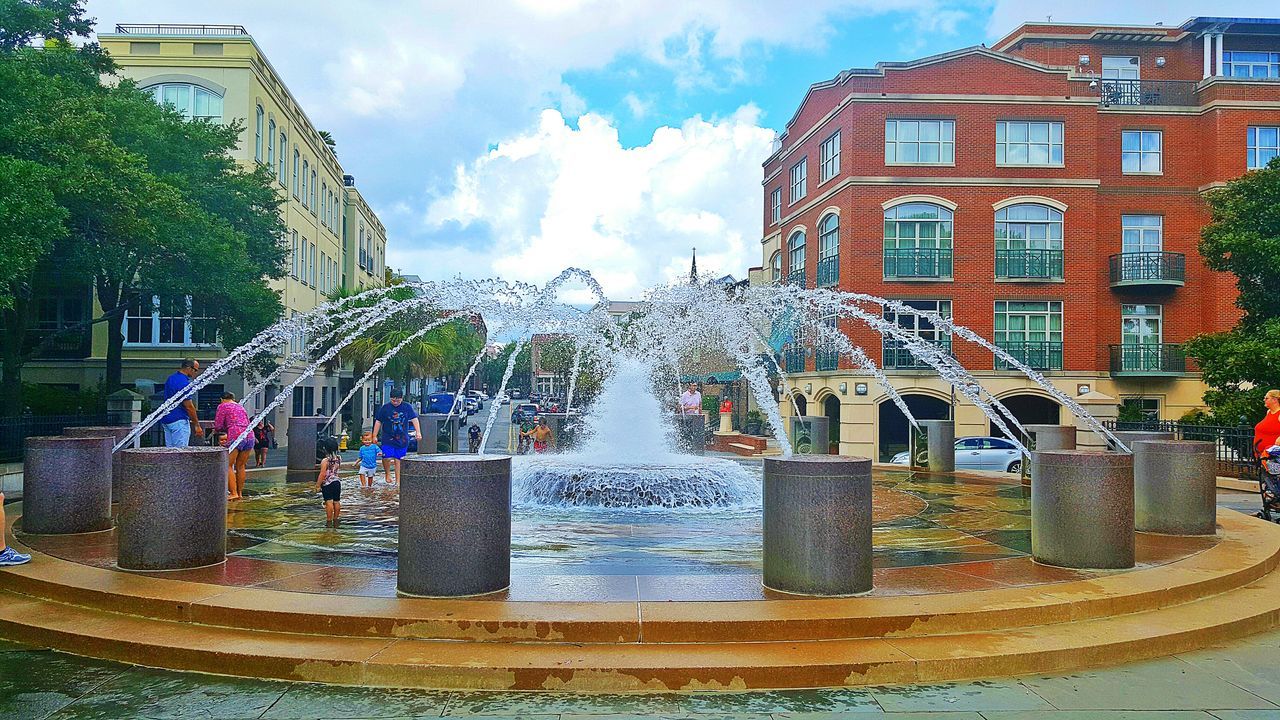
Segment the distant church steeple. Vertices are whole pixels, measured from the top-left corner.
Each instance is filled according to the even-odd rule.
[[[698,275],[696,259],[696,246],[692,252],[692,259],[690,275],[690,283],[695,285],[698,281]]]

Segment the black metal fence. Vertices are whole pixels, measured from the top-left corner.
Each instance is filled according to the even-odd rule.
[[[26,415],[14,418],[0,418],[0,462],[18,462],[23,459],[25,438],[39,436],[56,436],[62,434],[66,428],[75,427],[108,425],[108,418],[105,414],[91,414],[44,416]],[[142,446],[154,446],[163,444],[162,431],[158,423],[142,435],[141,442]]]
[[[1252,480],[1258,480],[1259,467],[1252,448],[1254,429],[1250,426],[1220,426],[1185,423],[1178,421],[1106,421],[1104,425],[1113,430],[1145,430],[1177,433],[1177,439],[1215,442],[1218,465],[1218,472],[1220,476]]]

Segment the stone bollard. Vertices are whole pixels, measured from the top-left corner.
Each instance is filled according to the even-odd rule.
[[[676,416],[678,433],[677,446],[679,452],[700,456],[705,454],[706,439],[705,434],[705,416],[700,413],[695,414],[681,415]]]
[[[1143,431],[1139,430],[1121,431],[1112,431],[1115,436],[1129,448],[1131,453],[1133,450],[1133,444],[1138,441],[1147,440],[1176,440],[1178,435],[1174,432],[1158,431]],[[1112,443],[1108,443],[1111,451],[1119,451],[1119,449]]]
[[[318,430],[328,421],[328,417],[312,416],[293,416],[288,419],[287,436],[288,440],[286,482],[315,482],[319,465],[316,455]]]
[[[121,452],[123,471],[118,516],[118,565],[121,569],[139,571],[176,570],[214,565],[225,561],[227,502],[227,452],[224,447],[203,447],[126,449]]]
[[[872,494],[871,463],[870,459],[845,456],[793,456],[789,458],[765,458],[764,463],[763,510],[763,583],[766,588],[794,594],[825,596],[848,596],[869,592],[872,588]]]
[[[111,529],[111,489],[112,439],[105,436],[89,437],[28,437],[25,442],[22,529],[24,533],[59,535],[97,532]]]
[[[511,546],[511,459],[507,456],[464,455],[409,456],[403,461],[401,482],[398,566],[398,590],[401,595],[430,597],[462,597],[498,592],[510,586]]]
[[[1217,461],[1214,443],[1198,441],[1156,440],[1140,440],[1132,443],[1135,496],[1135,527],[1137,531],[1175,535],[1214,535],[1216,530],[1216,487]]]
[[[1128,454],[1070,450],[1036,451],[1032,453],[1031,513],[1031,543],[1033,559],[1037,562],[1061,567],[1086,569],[1120,569],[1133,567],[1135,563],[1133,456]]]
[[[790,417],[790,435],[793,451],[798,454],[815,454],[824,455],[829,453],[829,419],[825,416],[806,416],[798,417],[794,416]]]
[[[83,426],[65,428],[63,434],[67,437],[111,437],[113,447],[127,436],[133,427],[128,426]],[[117,452],[112,454],[112,494],[113,500],[117,499],[120,491],[121,465],[120,454]]]
[[[955,447],[955,426],[953,420],[919,420],[920,424],[926,430],[928,467],[930,472],[950,473],[955,471],[956,464]]]
[[[1046,425],[1032,424],[1023,427],[1034,436],[1034,450],[1076,450],[1077,428],[1072,425]]]

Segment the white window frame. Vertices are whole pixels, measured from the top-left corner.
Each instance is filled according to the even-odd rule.
[[[311,203],[309,207],[313,216],[317,216],[318,194],[317,183],[318,175],[314,165],[311,174],[310,186],[311,198]]]
[[[1247,127],[1246,148],[1246,165],[1248,170],[1264,169],[1270,159],[1280,155],[1280,126],[1256,125],[1251,125]],[[1270,136],[1264,140],[1263,134]]]
[[[128,308],[120,327],[125,347],[211,347],[217,344],[216,336],[214,342],[200,343],[193,342],[193,328],[195,321],[216,322],[216,318],[204,315],[196,316],[193,312],[193,304],[190,296],[184,296],[185,311],[183,315],[161,315],[162,303],[159,294],[151,294],[150,298],[151,312],[147,314],[134,313],[132,307]],[[177,342],[169,341],[161,342],[161,326],[166,323],[172,324],[181,319],[183,339]],[[134,321],[138,321],[140,327],[142,320],[150,324],[149,331],[150,339],[146,340],[130,339],[130,323]],[[141,302],[146,302],[145,295]]]
[[[1159,130],[1122,130],[1121,167],[1123,174],[1135,174],[1158,175],[1163,174],[1163,132]],[[1138,163],[1137,169],[1126,169],[1126,158],[1134,157]],[[1126,150],[1126,142],[1129,137],[1136,137],[1136,149]],[[1153,150],[1146,148],[1150,137],[1155,137],[1157,147]]]
[[[256,105],[255,118],[255,161],[262,164],[264,155],[263,139],[265,112],[261,105]]]
[[[1150,214],[1122,214],[1122,222],[1121,253],[1163,252],[1163,216]],[[1153,224],[1146,222],[1139,222],[1138,218],[1145,219],[1155,218],[1157,222]],[[1155,241],[1155,248],[1150,247],[1152,237]]]
[[[288,178],[287,168],[288,160],[288,139],[286,133],[281,132],[279,138],[280,142],[279,157],[278,156],[279,168],[278,176],[281,184],[286,185]]]
[[[885,164],[889,166],[955,166],[955,120],[931,118],[888,118],[885,123]],[[925,151],[929,148],[937,149],[937,160],[925,160],[920,157],[933,154]]]
[[[300,279],[299,272],[300,259],[299,254],[299,242],[297,230],[291,230],[291,243],[292,247],[291,258],[291,277],[296,280]]]
[[[778,187],[773,189],[770,195],[771,215],[771,221],[774,225],[781,221],[782,199],[782,188]]]
[[[1141,80],[1141,59],[1137,56],[1105,56],[1101,58],[1101,75],[1104,80]],[[1124,61],[1123,63],[1114,61]]]
[[[783,259],[781,250],[777,250],[772,255],[770,261],[770,282],[776,285],[781,283],[783,277],[782,273]]]
[[[992,339],[997,346],[1001,346],[1001,342],[1057,342],[1064,348],[1065,323],[1062,300],[1049,300],[1018,299],[1014,300],[995,300]],[[1045,322],[1045,327],[1041,330],[1031,330],[1029,319],[1040,316]],[[1022,328],[1015,330],[1011,328],[1009,320],[1012,315],[1027,321]],[[1043,305],[1044,309],[1021,308],[1011,311],[1010,305]],[[1032,333],[1045,335],[1043,339],[1031,339]],[[999,328],[1003,306],[1004,328]],[[997,357],[995,366],[1002,370],[1000,361]],[[1055,317],[1057,321],[1057,330],[1053,328]],[[1020,337],[1009,337],[1016,332]],[[1063,368],[1047,368],[1056,371]]]
[[[789,204],[794,204],[807,196],[807,155],[790,168],[789,175],[790,183]]]
[[[820,144],[820,183],[828,181],[838,175],[840,170],[840,131],[838,130]]]
[[[1252,78],[1280,78],[1280,52],[1249,50],[1224,50],[1222,60],[1223,64],[1222,75],[1229,77]],[[1252,59],[1242,61],[1236,58],[1242,55],[1267,55],[1266,60]],[[1242,67],[1250,69],[1247,73],[1235,73]],[[1260,67],[1265,68],[1265,72],[1261,74],[1254,72]]]
[[[191,83],[179,83],[162,83],[146,87],[144,91],[150,93],[157,102],[168,106],[176,110],[189,120],[202,119],[221,124],[224,110],[224,100],[223,96],[208,88]],[[183,88],[187,90],[186,101],[182,105],[164,100],[163,97],[167,88]],[[208,111],[204,114],[196,114],[197,99],[199,95],[207,96],[209,105]],[[216,104],[216,114],[212,111]]]
[[[299,170],[301,161],[299,148],[295,145],[293,151],[292,186],[292,192],[294,199],[300,199]]]
[[[996,123],[996,166],[1035,167],[1062,167],[1064,163],[1064,123],[1060,121],[1020,120],[1001,120]],[[1038,153],[1043,148],[1043,161],[1033,161],[1032,156]],[[1025,161],[1012,159],[1018,152]],[[1043,130],[1043,139],[1040,139],[1040,130]]]
[[[277,169],[275,159],[276,125],[273,117],[268,121],[267,140],[267,154],[266,165],[272,174],[277,174]]]

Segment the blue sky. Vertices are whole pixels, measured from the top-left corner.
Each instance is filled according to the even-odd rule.
[[[1165,2],[1006,0],[802,0],[789,4],[760,0],[383,0],[376,2],[315,0],[304,5],[284,0],[222,0],[210,4],[177,0],[88,0],[87,8],[105,31],[118,22],[234,23],[247,27],[317,126],[335,135],[341,160],[389,229],[389,264],[422,277],[493,277],[543,283],[569,264],[592,270],[612,297],[630,298],[687,270],[689,248],[697,246],[700,266],[738,275],[760,262],[761,171],[773,135],[791,117],[809,84],[831,78],[843,69],[923,56],[993,41],[1025,20],[1177,24],[1194,15],[1256,16],[1266,5],[1253,2]]]

